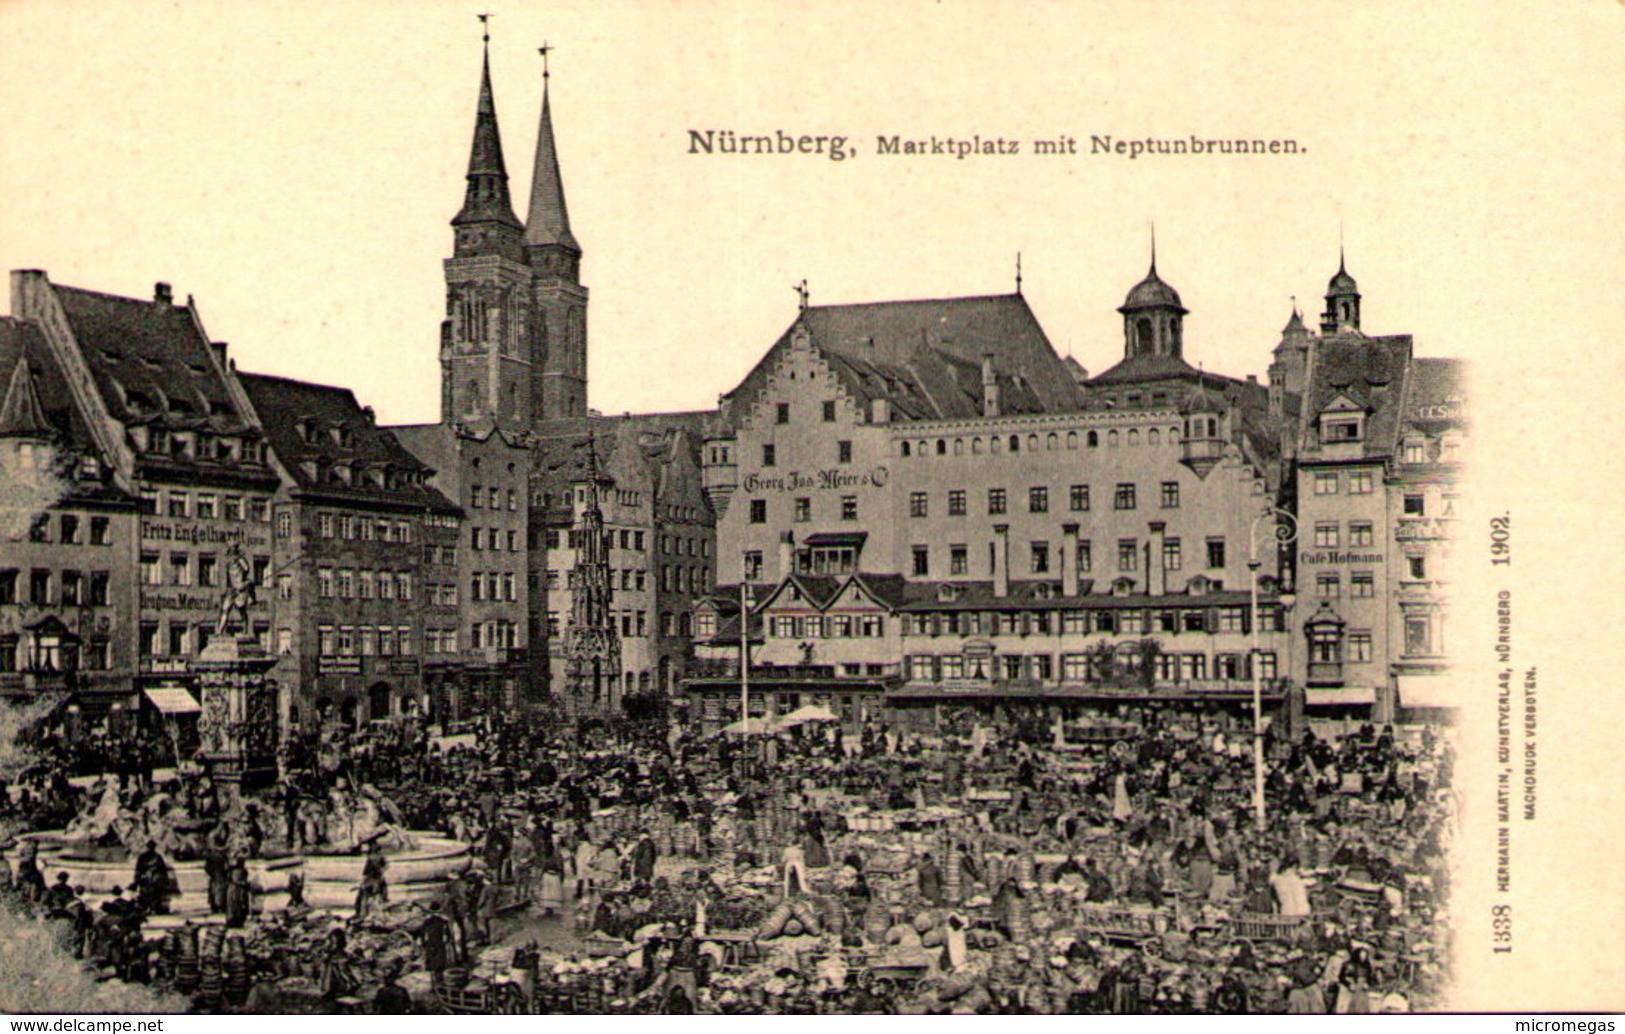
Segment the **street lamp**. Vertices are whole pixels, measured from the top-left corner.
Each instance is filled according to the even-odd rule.
[[[1262,690],[1259,639],[1259,575],[1260,561],[1257,554],[1256,534],[1260,524],[1267,518],[1274,522],[1274,538],[1278,547],[1297,540],[1296,519],[1289,513],[1274,507],[1266,507],[1250,525],[1248,567],[1251,577],[1251,662],[1253,729],[1253,803],[1256,831],[1264,832],[1266,817],[1262,711]]]
[[[740,585],[740,689],[741,711],[741,735],[748,735],[749,703],[748,605],[747,588],[748,560],[745,560]]]

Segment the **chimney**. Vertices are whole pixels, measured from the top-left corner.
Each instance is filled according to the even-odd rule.
[[[1009,594],[1009,555],[1008,524],[999,524],[994,526],[994,536],[992,560],[994,588],[993,593],[996,598],[1006,598]]]
[[[993,366],[993,353],[985,353],[981,365],[983,416],[996,417],[1000,415],[1000,403],[998,379]]]
[[[1149,553],[1146,561],[1147,581],[1147,593],[1153,597],[1161,597],[1166,591],[1166,573],[1163,566],[1163,550],[1165,538],[1165,522],[1155,521],[1149,523],[1150,533]]]
[[[1065,597],[1076,597],[1079,593],[1079,584],[1077,556],[1079,528],[1078,523],[1068,523],[1063,525],[1063,540],[1062,553],[1059,559],[1062,576],[1062,592]]]
[[[795,545],[794,533],[790,531],[780,532],[778,550],[779,578],[784,578],[793,572],[794,549]]]
[[[1258,382],[1257,374],[1247,374],[1246,379],[1248,385],[1257,386]]]
[[[154,290],[154,296],[153,301],[155,306],[167,306],[173,304],[173,298],[171,285],[166,282],[156,282]]]

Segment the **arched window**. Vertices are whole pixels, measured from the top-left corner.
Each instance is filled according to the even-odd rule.
[[[946,439],[938,439],[936,442],[936,453],[939,455],[946,455],[947,451]]]
[[[907,441],[903,441],[900,446],[901,450],[901,456],[906,458],[910,456],[911,452],[911,444]]]
[[[964,451],[964,439],[955,439],[953,446],[953,454],[956,456],[963,455]]]
[[[1127,434],[1127,444],[1132,447],[1137,447],[1140,443],[1140,437],[1138,429],[1130,429]]]
[[[977,437],[972,439],[971,450],[973,455],[981,455],[983,452],[983,443],[981,438]]]
[[[1009,438],[1009,449],[1012,453],[1020,451],[1020,439],[1019,435],[1012,434]]]
[[[1003,451],[1003,439],[999,437],[995,436],[990,438],[989,445],[989,449],[992,454],[997,454]]]
[[[1027,444],[1029,451],[1038,451],[1039,441],[1036,434],[1029,434],[1027,441]]]
[[[1098,447],[1099,443],[1099,439],[1098,432],[1091,430],[1087,433],[1087,443],[1088,447],[1093,448]]]
[[[1148,317],[1140,317],[1135,324],[1135,336],[1136,350],[1143,353],[1153,351],[1154,337],[1152,323]]]
[[[1075,451],[1078,447],[1078,437],[1076,431],[1070,431],[1067,436],[1067,449]]]
[[[1115,428],[1109,431],[1107,440],[1109,447],[1116,447],[1119,443],[1119,433]]]
[[[1047,434],[1046,443],[1046,449],[1052,451],[1058,448],[1059,442],[1058,436],[1054,432]]]

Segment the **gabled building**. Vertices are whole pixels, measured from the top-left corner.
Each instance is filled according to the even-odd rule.
[[[22,702],[58,692],[72,698],[70,715],[87,723],[112,722],[112,731],[125,734],[137,712],[131,693],[135,672],[137,497],[103,459],[87,421],[37,324],[0,317],[0,562],[0,697]]]
[[[1295,639],[1303,645],[1294,674],[1303,682],[1309,707],[1352,708],[1392,719],[1405,709],[1433,711],[1452,706],[1441,675],[1445,669],[1446,559],[1455,516],[1456,482],[1466,429],[1460,364],[1453,360],[1415,358],[1410,335],[1369,336],[1361,327],[1361,295],[1343,263],[1328,285],[1320,335],[1293,330],[1291,346],[1276,350],[1288,392],[1296,383],[1297,350],[1302,347],[1302,399],[1296,422],[1297,579],[1301,600],[1295,617]]]
[[[429,483],[434,471],[403,446],[348,389],[246,373],[240,379],[262,424],[284,484],[273,502],[275,652],[285,728],[311,730],[331,716],[351,725],[415,714],[438,720],[457,709],[456,690],[464,658],[460,645],[461,616],[456,599],[463,510]]]
[[[260,590],[248,609],[248,633],[270,646],[271,618],[266,586],[272,559],[268,505],[280,482],[266,454],[263,434],[227,360],[225,344],[210,340],[195,304],[175,305],[169,284],[158,284],[151,299],[129,298],[52,284],[43,271],[23,270],[11,273],[13,315],[37,327],[85,432],[105,473],[96,479],[137,500],[139,531],[122,543],[137,574],[136,627],[129,641],[135,652],[136,688],[187,688],[193,680],[193,664],[216,630],[229,569],[241,563]]]

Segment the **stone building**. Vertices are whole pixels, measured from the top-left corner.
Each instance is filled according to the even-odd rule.
[[[240,379],[263,427],[284,483],[271,507],[275,562],[272,648],[279,660],[271,675],[282,683],[282,720],[285,728],[311,728],[333,711],[350,725],[415,713],[438,719],[457,708],[456,690],[462,667],[461,614],[457,601],[462,510],[429,482],[433,471],[403,446],[348,389],[246,373]]]

